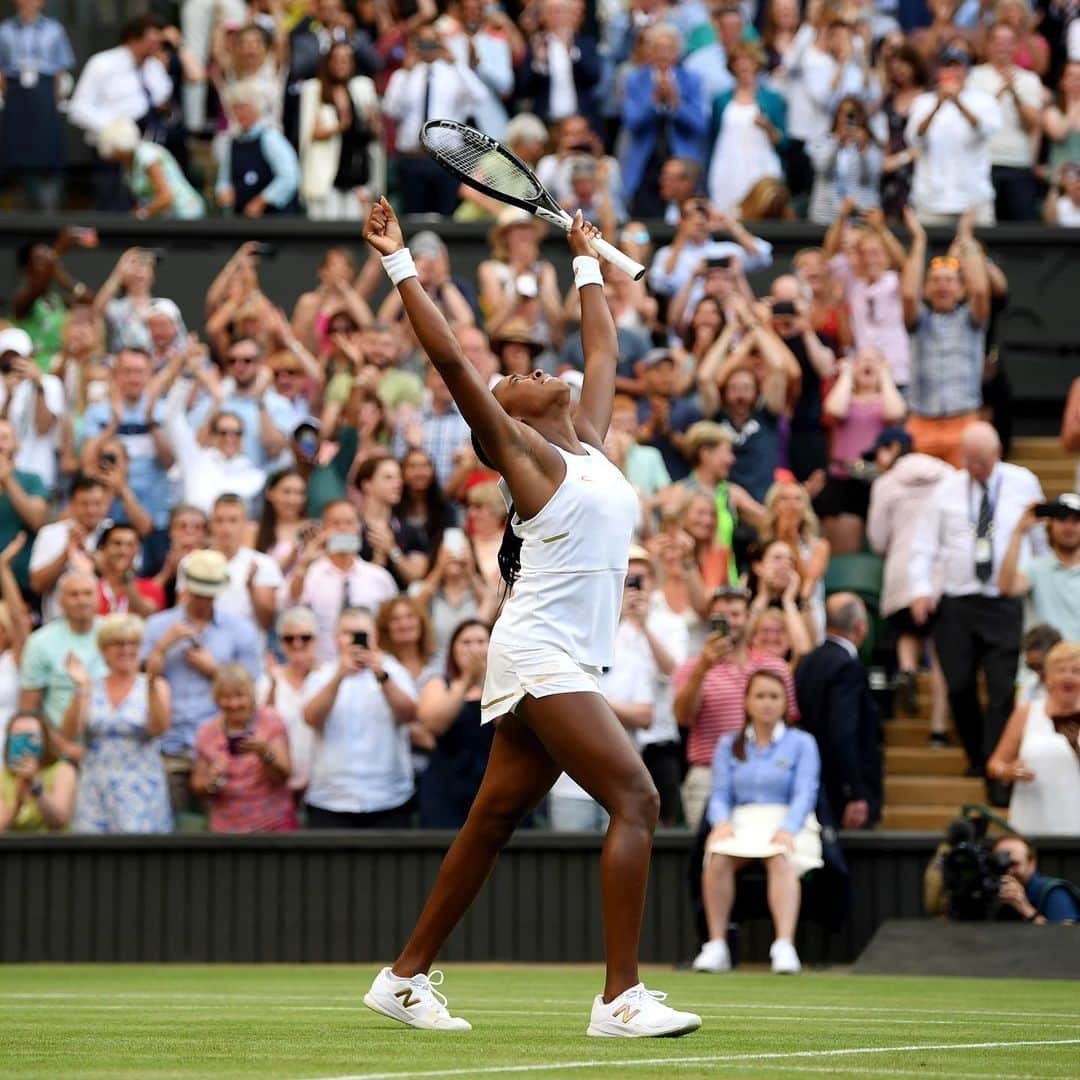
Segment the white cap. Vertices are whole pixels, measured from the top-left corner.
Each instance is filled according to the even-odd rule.
[[[10,327],[0,331],[0,354],[13,352],[25,358],[32,356],[34,350],[32,340],[25,330],[15,327]]]

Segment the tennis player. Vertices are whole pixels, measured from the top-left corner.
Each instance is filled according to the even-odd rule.
[[[599,233],[577,214],[568,238],[580,300],[585,372],[579,405],[571,410],[569,385],[540,371],[502,379],[490,390],[463,354],[443,315],[420,285],[398,221],[385,198],[371,210],[363,236],[382,258],[422,348],[442,375],[486,459],[502,474],[514,504],[499,563],[512,589],[492,633],[481,707],[483,722],[498,722],[485,775],[467,820],[449,850],[415,930],[395,964],[379,972],[363,1001],[373,1010],[413,1027],[447,1031],[470,1030],[470,1023],[448,1012],[439,972],[428,973],[436,955],[475,898],[520,820],[541,801],[564,770],[610,813],[600,864],[607,968],[604,992],[594,998],[588,1035],[633,1037],[682,1035],[700,1027],[700,1017],[664,1006],[665,993],[647,990],[638,976],[638,947],[659,796],[632,741],[599,691],[598,675],[611,661],[632,534],[639,515],[639,498],[620,472],[601,449],[612,411],[617,350],[616,328],[604,297],[600,267],[588,240]]]

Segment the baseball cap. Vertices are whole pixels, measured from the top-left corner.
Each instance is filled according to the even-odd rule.
[[[650,368],[664,361],[674,362],[674,358],[670,350],[663,348],[653,348],[644,355],[639,362],[643,368]]]
[[[23,329],[16,327],[10,327],[0,332],[0,354],[13,352],[24,358],[29,358],[33,353],[33,343],[28,333]]]
[[[939,66],[945,66],[951,64],[959,64],[967,67],[971,67],[971,57],[964,49],[953,46],[948,46],[939,53],[937,60]]]
[[[864,460],[873,460],[878,450],[896,443],[900,443],[903,453],[911,452],[913,445],[912,437],[905,428],[898,426],[890,426],[883,429],[878,435],[873,445],[862,455]]]

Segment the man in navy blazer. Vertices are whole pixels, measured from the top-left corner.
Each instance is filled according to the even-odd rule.
[[[659,189],[660,170],[664,160],[671,157],[702,158],[704,137],[709,126],[709,110],[702,96],[700,78],[678,63],[682,47],[681,36],[675,27],[660,22],[646,29],[644,39],[646,62],[630,72],[625,83],[622,108],[622,123],[630,138],[622,158],[625,198],[633,214],[645,216],[662,216],[665,208]]]
[[[881,716],[869,690],[866,674],[857,652],[868,631],[867,611],[861,599],[852,593],[837,593],[828,598],[826,609],[826,640],[800,661],[795,674],[796,694],[801,717],[801,726],[817,738],[821,759],[821,786],[835,825],[847,829],[869,828],[880,818],[882,802]]]
[[[530,38],[525,59],[518,71],[516,96],[532,99],[532,112],[545,122],[551,124],[573,115],[585,115],[593,131],[600,132],[596,90],[601,74],[601,59],[596,41],[593,37],[577,32],[578,10],[569,0],[543,0],[541,8],[541,29]]]

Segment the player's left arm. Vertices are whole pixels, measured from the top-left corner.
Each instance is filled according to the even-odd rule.
[[[612,413],[618,355],[618,339],[614,321],[607,303],[602,282],[598,281],[579,285],[581,308],[581,332],[584,361],[584,375],[580,400],[575,413],[575,427],[580,440],[602,450]],[[595,227],[583,223],[580,211],[568,236],[568,243],[575,256],[596,256],[588,240],[599,234]]]

